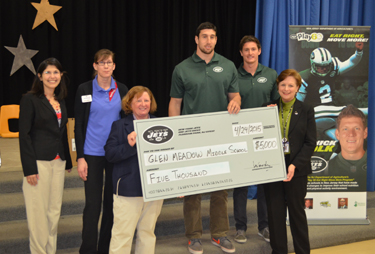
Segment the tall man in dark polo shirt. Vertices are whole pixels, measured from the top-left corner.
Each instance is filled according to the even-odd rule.
[[[224,57],[214,52],[214,49],[217,41],[216,28],[212,23],[206,22],[199,25],[196,31],[195,41],[197,45],[197,48],[193,55],[182,62],[175,67],[172,77],[172,82],[170,94],[171,98],[169,106],[169,116],[177,116],[181,114],[181,105],[182,107],[182,115],[223,111],[227,110],[230,113],[236,114],[240,111],[241,101],[237,80],[237,71],[233,63]],[[227,253],[234,253],[235,249],[233,245],[226,236],[229,229],[229,222],[227,210],[227,190],[211,192],[210,211],[210,220],[211,242]],[[185,235],[189,239],[188,248],[190,253],[197,254],[203,253],[201,241],[202,234],[201,203],[201,195],[184,196],[184,205]]]
[[[261,45],[258,39],[254,36],[246,35],[241,39],[239,47],[240,53],[243,58],[243,62],[238,69],[238,79],[242,104],[241,107],[242,109],[259,107],[263,104],[270,101],[276,100],[279,96],[276,83],[277,73],[276,71],[259,63],[259,56],[261,53]],[[247,215],[246,211],[248,187],[242,187],[238,188],[235,188],[233,193],[234,211],[234,215],[236,224],[236,235],[234,239],[236,242],[243,243],[247,241],[246,235],[247,225]],[[263,185],[258,185],[257,200],[258,230],[258,234],[264,238],[269,243],[269,235],[266,202],[264,192]]]

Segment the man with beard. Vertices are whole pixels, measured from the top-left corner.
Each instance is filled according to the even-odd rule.
[[[240,111],[241,101],[237,79],[237,71],[233,62],[218,54],[214,50],[217,41],[216,26],[209,22],[206,22],[199,25],[196,31],[195,40],[197,48],[193,55],[182,62],[175,67],[172,77],[172,82],[170,94],[171,98],[169,106],[169,116],[173,116],[202,113],[214,112],[227,110],[231,114],[236,114]],[[229,230],[229,222],[227,208],[227,190],[222,190],[211,193],[210,208],[210,221],[211,241],[214,245],[219,247],[225,252],[230,253],[234,253],[235,249],[233,245],[227,237],[227,233]],[[184,197],[184,205],[183,209],[185,224],[185,235],[189,239],[188,246],[189,252],[195,254],[203,253],[201,241],[202,234],[201,203],[201,194]]]

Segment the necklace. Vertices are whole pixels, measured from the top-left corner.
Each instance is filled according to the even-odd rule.
[[[59,111],[60,109],[60,103],[53,97],[52,99],[48,99],[48,100],[52,106],[55,111]]]

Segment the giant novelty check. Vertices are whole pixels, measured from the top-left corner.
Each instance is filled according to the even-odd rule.
[[[260,108],[241,110],[239,114],[232,115],[225,111],[221,112],[139,120],[134,121],[134,128],[137,134],[137,149],[144,200],[148,201],[209,192],[237,187],[264,183],[282,180],[286,178],[286,174],[277,107]]]

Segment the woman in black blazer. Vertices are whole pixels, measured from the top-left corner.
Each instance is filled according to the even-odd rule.
[[[30,92],[23,96],[20,103],[19,128],[19,139],[21,159],[24,174],[23,185],[23,191],[26,208],[30,240],[30,249],[31,253],[56,253],[57,227],[60,214],[64,184],[65,169],[71,170],[72,166],[69,150],[66,126],[68,118],[64,100],[67,94],[66,82],[63,73],[62,67],[58,60],[54,58],[50,58],[43,61],[39,66]]]
[[[95,54],[93,66],[95,71],[95,78],[80,85],[77,90],[75,104],[75,138],[78,162],[77,169],[79,175],[84,182],[85,192],[85,207],[83,213],[82,243],[79,251],[81,254],[88,253],[108,253],[113,222],[113,207],[112,176],[113,164],[106,160],[105,155],[104,146],[110,132],[112,123],[124,116],[121,106],[121,99],[126,95],[128,88],[123,84],[113,79],[112,75],[116,66],[113,52],[107,49],[101,49]],[[98,224],[102,207],[102,199],[103,201],[103,209],[100,229],[99,240],[98,239]],[[103,178],[105,170],[104,191],[103,195]]]
[[[286,217],[286,212],[288,207],[291,232],[293,237],[294,249],[297,254],[310,253],[310,248],[306,215],[304,209],[304,200],[307,190],[307,175],[312,173],[311,166],[311,157],[314,151],[316,144],[316,127],[313,107],[297,100],[295,97],[302,83],[301,77],[297,71],[291,69],[287,69],[280,73],[277,79],[277,83],[280,99],[269,103],[267,106],[275,106],[279,107],[280,124],[287,172],[287,178],[283,181],[265,184],[265,192],[267,204],[271,246],[274,254],[284,254],[288,253],[287,242]]]

